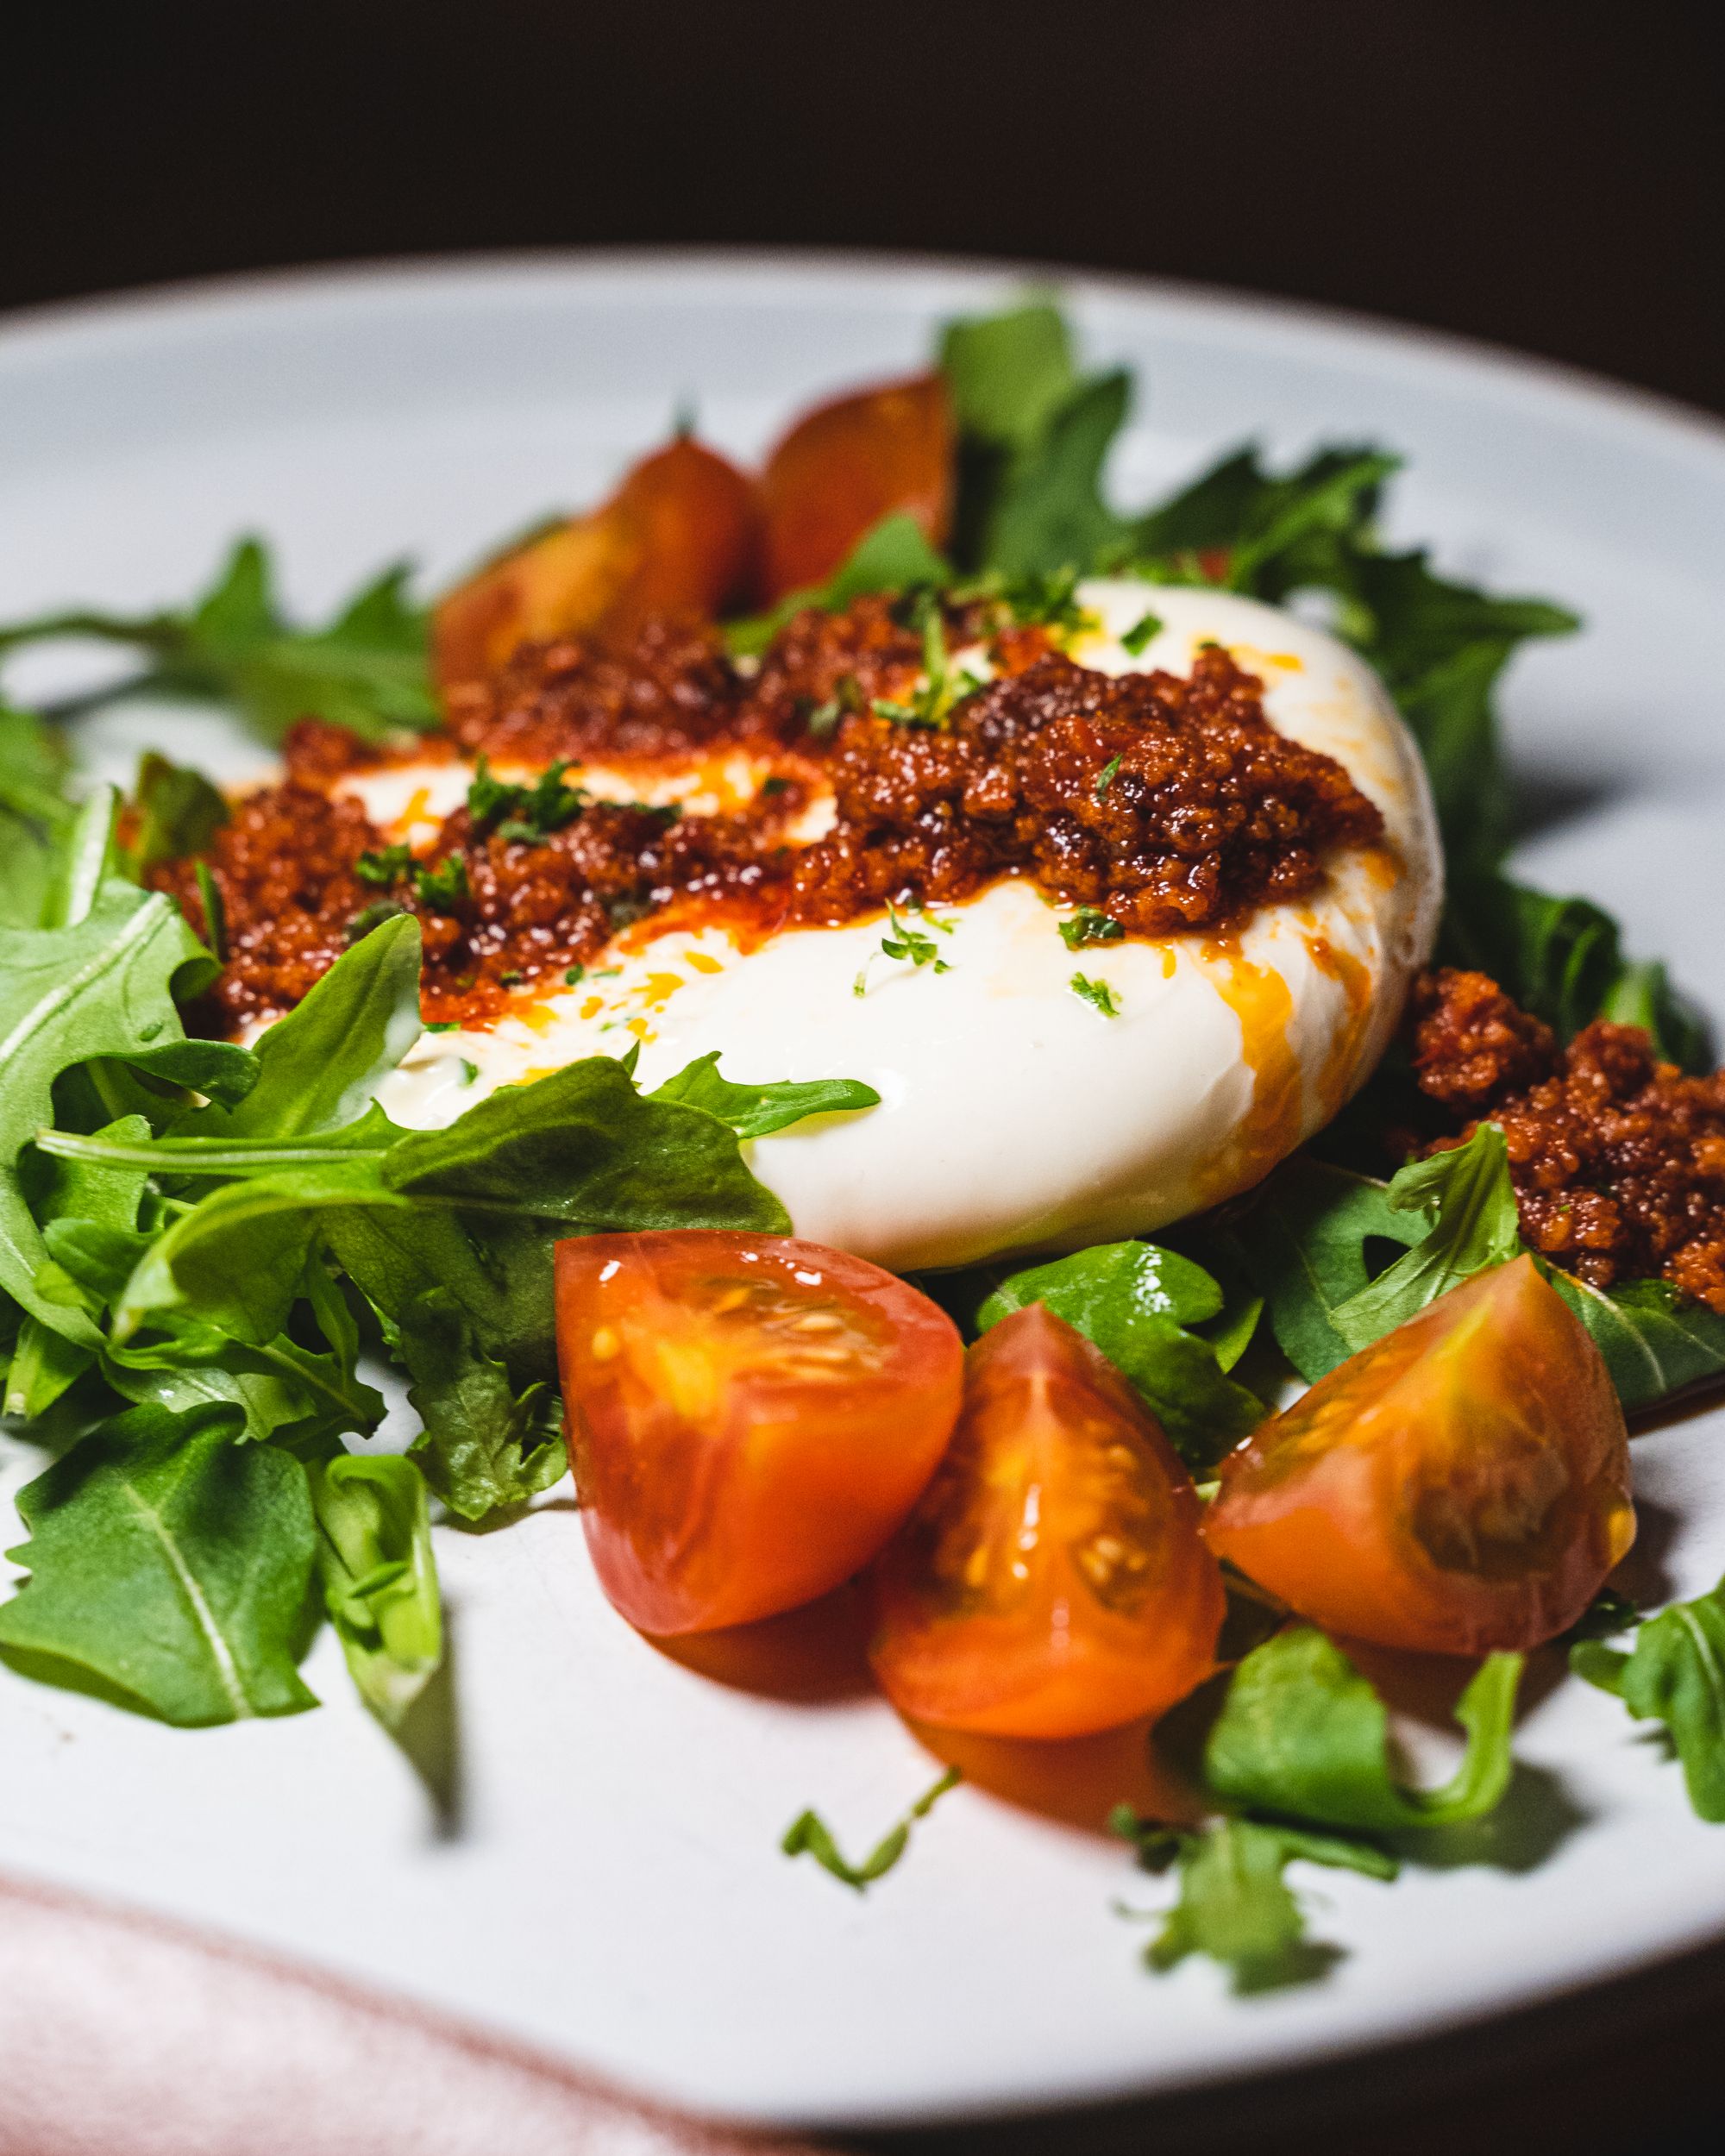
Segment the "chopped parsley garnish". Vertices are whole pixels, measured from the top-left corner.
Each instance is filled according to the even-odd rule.
[[[768,777],[762,783],[759,792],[762,799],[774,799],[789,790],[791,781],[785,777],[775,775]]]
[[[1070,983],[1072,991],[1091,1005],[1105,1016],[1113,1018],[1120,1015],[1121,1006],[1114,991],[1107,982],[1093,979],[1082,974],[1074,974]]]
[[[919,624],[922,636],[925,681],[907,703],[880,697],[871,700],[873,713],[899,724],[932,729],[944,728],[953,705],[961,698],[983,685],[968,668],[952,673],[940,600],[934,592],[925,591],[917,593],[913,619]]]
[[[464,1058],[460,1061],[462,1086],[471,1086],[479,1077],[479,1068],[475,1062]]]
[[[499,977],[500,985],[506,987],[520,985],[525,977],[519,969],[511,968],[502,972]]]
[[[836,730],[842,718],[848,713],[858,712],[863,708],[860,687],[854,674],[847,674],[839,678],[832,695],[808,711],[805,724],[809,736],[819,740],[830,738]]]
[[[929,1813],[939,1798],[963,1779],[959,1768],[949,1768],[908,1809],[902,1818],[885,1834],[860,1865],[852,1865],[843,1857],[830,1831],[815,1810],[805,1809],[785,1833],[781,1844],[782,1852],[792,1858],[806,1852],[833,1877],[859,1893],[894,1867],[905,1853],[913,1826]]]
[[[586,975],[586,968],[579,963],[568,968],[563,975],[564,985],[574,987],[580,984]]]
[[[461,1022],[455,1020],[428,1022],[424,1030],[429,1033],[442,1033],[461,1030]]]
[[[1092,617],[1076,599],[1078,570],[1070,567],[1051,572],[1030,575],[1008,585],[1004,598],[1016,624],[1020,626],[1041,626],[1066,636],[1076,635],[1092,624]]]
[[[495,825],[500,837],[511,843],[539,844],[574,819],[588,805],[591,797],[581,788],[565,784],[562,774],[569,767],[566,758],[549,765],[531,787],[500,780],[492,774],[487,759],[481,755],[466,802],[476,833]]]
[[[380,850],[368,850],[361,854],[354,864],[354,873],[361,881],[374,887],[387,887],[405,880],[414,865],[411,849],[405,843],[392,845]]]
[[[1164,627],[1163,620],[1152,612],[1146,612],[1138,623],[1121,636],[1120,642],[1123,649],[1134,656],[1140,655]]]
[[[461,855],[452,855],[440,865],[416,869],[414,878],[416,893],[421,903],[436,912],[451,913],[471,894],[465,862]]]
[[[1071,918],[1059,924],[1059,933],[1069,950],[1076,950],[1088,944],[1101,944],[1122,940],[1125,932],[1122,927],[1104,912],[1090,906],[1081,906]]]
[[[951,969],[947,961],[941,957],[933,938],[909,924],[891,904],[887,909],[893,932],[881,938],[881,955],[910,962],[915,968],[932,964],[936,975]],[[921,917],[928,926],[944,935],[951,935],[953,924],[924,913]],[[860,997],[866,993],[868,967],[866,963],[853,982],[853,993]]]
[[[1096,779],[1093,791],[1095,798],[1100,802],[1104,799],[1112,782],[1120,768],[1123,761],[1123,754],[1115,754],[1103,768]]]

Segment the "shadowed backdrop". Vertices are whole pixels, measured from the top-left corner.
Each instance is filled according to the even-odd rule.
[[[12,11],[0,46],[0,307],[160,280],[307,260],[454,248],[668,242],[858,246],[994,253],[1202,279],[1345,305],[1511,343],[1725,411],[1725,116],[1708,35],[1716,10],[1689,0],[1645,0],[1634,10],[1580,0],[880,0],[849,8],[803,0],[159,0],[114,8],[63,1]]]

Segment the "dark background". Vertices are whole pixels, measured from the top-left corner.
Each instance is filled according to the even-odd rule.
[[[1725,411],[1725,129],[1712,4],[1538,0],[131,0],[125,8],[15,0],[0,30],[0,309],[171,279],[321,260],[490,247],[775,243],[991,254],[1178,276],[1355,308],[1519,346]],[[1559,2005],[1428,2057],[1383,2059],[1308,2088],[1264,2090],[1237,2116],[1225,2103],[981,2137],[969,2149],[1280,2148],[1283,2156],[1431,2156],[1561,2147],[1567,2156],[1669,2156],[1725,2147],[1717,2055],[1725,1952],[1589,2012]]]
[[[850,246],[988,253],[1172,274],[1355,307],[1515,344],[1725,411],[1725,111],[1708,34],[1721,10],[1678,0],[134,0],[111,9],[69,0],[14,0],[0,37],[0,306],[287,262],[452,248],[661,242]]]

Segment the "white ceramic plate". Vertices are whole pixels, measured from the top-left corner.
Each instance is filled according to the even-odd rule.
[[[327,1708],[295,1720],[181,1733],[0,1673],[0,1864],[225,1928],[428,2000],[674,2099],[727,2113],[832,2125],[914,2120],[1215,2081],[1486,2014],[1725,1933],[1725,1833],[1690,1816],[1677,1773],[1611,1700],[1576,1683],[1536,1695],[1518,1739],[1528,1771],[1497,1821],[1389,1888],[1343,1873],[1302,1873],[1318,1936],[1348,1950],[1322,1984],[1239,2002],[1208,1964],[1152,1978],[1113,1897],[1155,1906],[1167,1890],[1132,1873],[1121,1846],[1065,1815],[1129,1789],[1131,1760],[1095,1746],[1087,1796],[960,1787],[920,1830],[908,1860],[864,1900],[776,1847],[789,1818],[816,1802],[850,1845],[865,1847],[932,1776],[932,1760],[882,1703],[816,1652],[750,1687],[704,1676],[631,1633],[596,1592],[573,1512],[555,1507],[500,1534],[440,1537],[460,1706],[466,1800],[459,1831],[438,1833],[416,1778],[356,1706],[327,1634],[307,1670]],[[812,395],[920,362],[940,316],[1000,301],[1019,280],[969,267],[689,258],[504,260],[283,279],[56,313],[0,330],[0,618],[75,598],[136,609],[181,598],[242,529],[275,537],[296,604],[319,610],[380,560],[408,552],[439,578],[542,510],[594,496],[693,394],[705,433],[748,454]],[[1716,1011],[1725,1011],[1720,881],[1725,812],[1725,431],[1647,400],[1515,360],[1404,333],[1175,288],[1073,279],[1065,289],[1093,360],[1135,365],[1143,403],[1113,478],[1131,502],[1250,434],[1288,455],[1323,437],[1375,437],[1408,453],[1393,536],[1433,542],[1450,570],[1574,602],[1588,632],[1523,657],[1507,695],[1515,757],[1558,821],[1521,852],[1528,876],[1596,896]],[[1643,1594],[1700,1591],[1725,1568],[1725,1413],[1696,1415],[1637,1442]],[[237,771],[248,758],[210,718],[153,708],[91,729],[108,759],[149,738]],[[40,1464],[28,1447],[6,1442],[9,1490]],[[19,686],[66,680],[41,664]]]

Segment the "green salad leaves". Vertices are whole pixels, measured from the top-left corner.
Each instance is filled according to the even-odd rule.
[[[1313,1382],[1456,1285],[1521,1253],[1519,1216],[1502,1134],[1487,1123],[1466,1144],[1405,1166],[1387,1185],[1301,1154],[1274,1172],[1224,1236],[1227,1251],[1264,1294],[1276,1340],[1300,1376]],[[1541,1268],[1599,1347],[1628,1413],[1644,1410],[1725,1370],[1725,1320],[1703,1306],[1684,1300],[1664,1281],[1636,1281],[1599,1290],[1559,1269]]]
[[[1375,1688],[1333,1641],[1310,1626],[1294,1624],[1247,1653],[1230,1674],[1170,1718],[1174,1745],[1203,1800],[1217,1814],[1201,1827],[1170,1826],[1120,1808],[1113,1821],[1151,1871],[1176,1867],[1179,1896],[1145,1953],[1150,1966],[1165,1970],[1195,1952],[1227,1966],[1239,1991],[1271,1988],[1320,1973],[1334,1954],[1307,1940],[1304,1912],[1283,1874],[1295,1858],[1392,1881],[1401,1867],[1397,1847],[1417,1854],[1422,1833],[1482,1819],[1499,1805],[1512,1779],[1511,1729],[1523,1658],[1502,1653],[1486,1658],[1455,1708],[1468,1745],[1452,1779],[1436,1789],[1410,1785],[1394,1769],[1386,1706]]]
[[[708,1055],[643,1098],[626,1063],[598,1056],[483,1098],[444,1131],[404,1131],[375,1106],[376,1090],[420,1036],[418,922],[392,917],[354,944],[253,1050],[187,1037],[181,1007],[214,977],[215,962],[170,900],[133,880],[166,831],[214,829],[215,810],[199,785],[154,763],[126,854],[116,846],[112,791],[67,803],[45,732],[13,727],[4,812],[27,821],[41,856],[10,878],[0,943],[0,1350],[6,1408],[70,1447],[22,1496],[28,1582],[0,1611],[0,1648],[17,1667],[189,1725],[314,1705],[296,1670],[321,1614],[335,1627],[361,1695],[386,1727],[397,1730],[442,1652],[430,1503],[470,1521],[520,1506],[558,1480],[567,1465],[555,1381],[551,1250],[559,1237],[623,1228],[699,1226],[785,1231],[787,1215],[747,1168],[740,1145],[814,1115],[863,1112],[878,1096],[851,1081],[732,1083]],[[385,1414],[362,1361],[386,1352],[401,1366],[423,1429],[405,1457],[358,1453]]]
[[[1597,1639],[1583,1639],[1571,1646],[1569,1661],[1575,1673],[1620,1698],[1633,1716],[1662,1723],[1680,1762],[1691,1807],[1702,1820],[1725,1824],[1725,1580],[1706,1595],[1671,1607],[1639,1625],[1630,1651],[1616,1650]]]
[[[296,629],[281,611],[270,553],[261,541],[249,536],[238,542],[207,589],[183,611],[129,617],[78,607],[0,627],[0,656],[30,644],[88,640],[128,650],[142,662],[138,674],[76,701],[79,711],[124,693],[215,701],[235,710],[266,742],[278,743],[291,724],[310,712],[373,740],[401,727],[421,727],[438,721],[427,664],[427,616],[407,596],[408,567],[393,565],[358,591],[322,630]]]
[[[217,972],[227,929],[204,869],[202,942],[147,872],[207,848],[230,812],[216,787],[158,754],[146,757],[124,824],[111,788],[75,788],[64,720],[121,693],[219,701],[271,743],[308,713],[374,740],[435,723],[425,613],[395,566],[313,628],[286,615],[267,549],[245,538],[186,607],[133,617],[77,607],[0,628],[0,654],[78,640],[130,654],[138,671],[39,717],[0,707],[0,1367],[4,1405],[53,1455],[21,1495],[22,1584],[0,1608],[0,1657],[17,1670],[189,1727],[313,1707],[299,1667],[320,1623],[330,1626],[365,1708],[399,1737],[443,1658],[433,1526],[503,1520],[553,1487],[567,1464],[555,1354],[552,1249],[560,1238],[632,1228],[789,1229],[785,1210],[750,1170],[750,1144],[880,1102],[856,1081],[737,1079],[708,1054],[643,1095],[629,1060],[594,1057],[483,1097],[442,1131],[399,1127],[378,1097],[420,1034],[420,925],[397,906],[411,879],[427,905],[459,903],[461,865],[427,871],[398,846],[363,857],[370,931],[251,1050],[192,1037],[185,1012]],[[1448,860],[1441,959],[1486,971],[1566,1040],[1598,1016],[1643,1025],[1672,1061],[1706,1068],[1708,1031],[1658,965],[1631,960],[1609,914],[1505,875],[1518,810],[1497,734],[1496,690],[1520,647],[1578,626],[1547,600],[1484,592],[1382,541],[1378,517],[1399,460],[1372,442],[1333,442],[1280,468],[1251,444],[1232,450],[1158,505],[1120,505],[1107,479],[1133,386],[1122,369],[1085,370],[1059,309],[1036,297],[1000,314],[946,324],[937,347],[958,426],[953,530],[943,554],[907,514],[884,517],[824,584],[725,630],[733,654],[757,655],[794,611],[884,592],[924,642],[928,686],[886,716],[937,727],[970,681],[950,663],[940,596],[1001,603],[1021,622],[1078,629],[1082,576],[1138,577],[1146,600],[1127,649],[1149,649],[1163,586],[1201,585],[1320,615],[1383,676],[1425,755]],[[1199,1476],[1258,1424],[1289,1370],[1313,1382],[1523,1245],[1503,1135],[1492,1126],[1383,1181],[1302,1153],[1221,1217],[1033,1264],[924,1282],[976,1332],[1040,1300],[1111,1359]],[[1226,1633],[1237,1659],[1161,1726],[1156,1741],[1192,1799],[1175,1822],[1116,1814],[1145,1867],[1176,1877],[1146,1957],[1158,1969],[1202,1953],[1250,1990],[1314,1974],[1333,1953],[1312,1940],[1290,1866],[1311,1864],[1388,1881],[1442,1833],[1489,1816],[1509,1789],[1520,1656],[1487,1657],[1455,1703],[1465,1748],[1450,1780],[1427,1789],[1402,1771],[1386,1698],[1332,1639],[1240,1594]],[[1725,1821],[1725,1586],[1640,1622],[1614,1606],[1571,1649],[1572,1667],[1667,1734],[1697,1814]],[[1601,1291],[1547,1269],[1634,1411],[1725,1370],[1725,1321],[1653,1280]],[[480,770],[467,802],[477,828],[541,845],[583,805],[559,765],[527,787]],[[856,1865],[810,1810],[781,1843],[859,1893],[891,1870],[957,1771],[944,1774]],[[893,912],[884,955],[942,973],[944,921]],[[398,1368],[420,1426],[406,1452],[381,1450],[383,1363]],[[1075,958],[1121,932],[1092,906],[1059,924]],[[850,675],[807,719],[818,738],[862,703]],[[1082,972],[1070,985],[1108,1016],[1111,992]]]
[[[1011,1313],[1038,1300],[1097,1345],[1132,1384],[1189,1464],[1204,1469],[1263,1420],[1264,1408],[1255,1395],[1227,1376],[1249,1342],[1263,1303],[1249,1293],[1237,1297],[1231,1310],[1220,1282],[1192,1260],[1146,1242],[1102,1245],[1012,1275],[994,1288],[976,1312],[976,1329],[984,1332]]]

